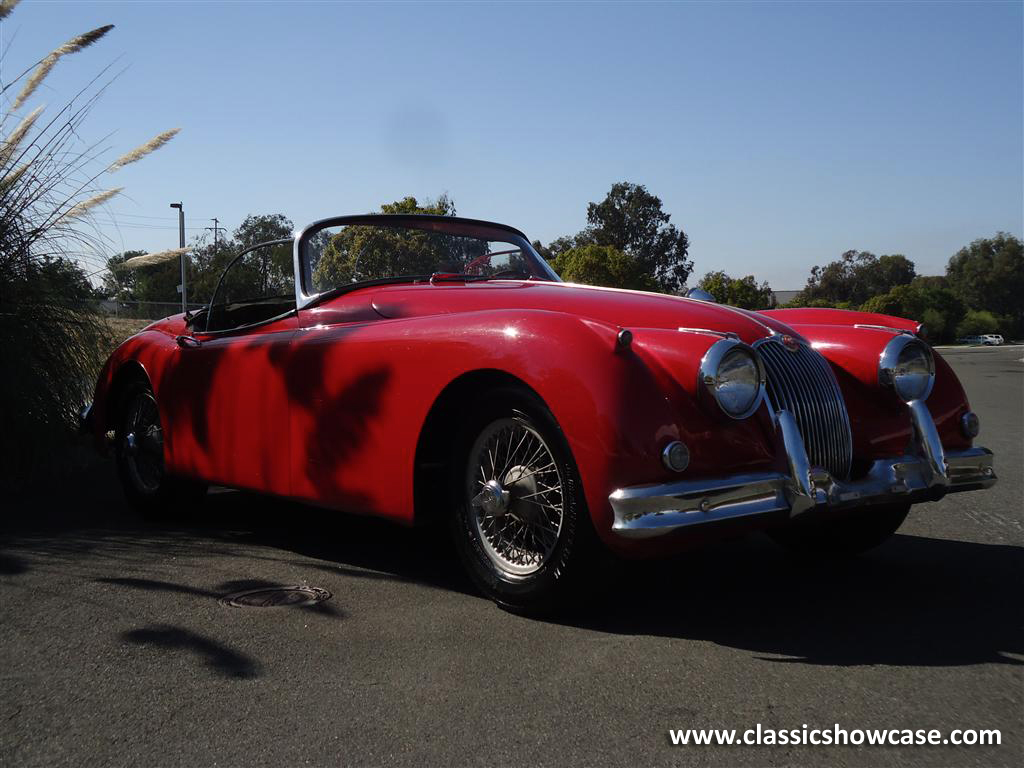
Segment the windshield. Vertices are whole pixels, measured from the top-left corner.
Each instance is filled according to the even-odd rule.
[[[305,232],[299,247],[303,262],[303,277],[306,294],[315,295],[369,281],[397,279],[427,279],[437,274],[464,276],[469,279],[524,279],[557,280],[557,276],[522,236],[501,227],[451,218],[430,216],[363,216],[324,222],[322,226]]]

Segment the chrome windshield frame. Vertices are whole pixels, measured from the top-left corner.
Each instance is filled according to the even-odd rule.
[[[510,226],[476,219],[430,214],[364,214],[359,215],[331,217],[314,221],[298,232],[294,240],[294,262],[296,305],[300,310],[311,304],[324,292],[314,291],[309,284],[310,276],[306,268],[305,247],[311,237],[317,232],[329,227],[362,225],[429,230],[473,237],[484,237],[490,234],[503,241],[515,243],[528,257],[548,281],[561,282],[560,278],[533,247],[524,233]]]

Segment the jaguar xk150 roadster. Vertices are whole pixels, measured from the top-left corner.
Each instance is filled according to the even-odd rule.
[[[504,605],[528,609],[556,601],[600,548],[628,556],[663,554],[720,533],[763,527],[787,546],[808,553],[854,553],[879,544],[899,527],[913,503],[936,500],[951,492],[987,488],[995,482],[991,451],[972,445],[980,427],[957,378],[912,321],[883,315],[822,309],[740,310],[708,300],[563,283],[517,229],[482,221],[426,215],[368,215],[319,220],[290,240],[262,244],[242,253],[227,267],[207,308],[156,322],[121,344],[103,369],[86,419],[102,450],[112,446],[128,500],[145,512],[174,512],[213,483],[412,524],[439,515],[447,522],[468,572],[481,590]]]

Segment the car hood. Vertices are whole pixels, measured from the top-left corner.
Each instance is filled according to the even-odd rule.
[[[501,309],[545,310],[572,314],[622,327],[671,329],[688,328],[734,333],[747,344],[778,332],[799,336],[792,328],[778,320],[755,312],[688,298],[643,292],[564,283],[515,281],[502,280],[476,283],[452,283],[391,286],[374,290],[371,299],[373,309],[383,317],[399,318]]]

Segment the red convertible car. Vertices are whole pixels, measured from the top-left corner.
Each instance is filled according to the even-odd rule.
[[[986,488],[995,482],[991,451],[972,445],[979,428],[958,379],[912,321],[883,315],[820,309],[747,311],[692,298],[562,283],[518,229],[482,221],[427,215],[368,215],[319,220],[290,240],[262,244],[242,253],[227,267],[207,308],[156,322],[123,343],[106,363],[85,418],[102,450],[112,445],[128,499],[144,512],[176,510],[214,483],[412,524],[440,514],[450,527],[460,556],[478,588],[505,606],[527,608],[550,604],[584,573],[589,554],[602,549],[630,557],[666,553],[726,531],[764,528],[791,548],[810,553],[858,552],[878,544],[899,528],[912,503],[935,500],[950,492]]]

